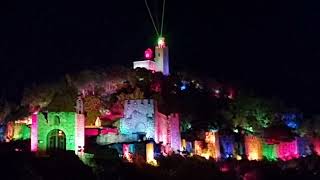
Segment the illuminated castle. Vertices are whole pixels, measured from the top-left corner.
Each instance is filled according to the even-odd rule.
[[[134,69],[139,68],[145,68],[152,71],[161,72],[165,75],[169,75],[170,74],[169,69],[169,52],[168,48],[165,43],[165,39],[162,37],[158,39],[158,43],[156,47],[155,48],[155,55],[154,60],[152,60],[153,56],[152,50],[150,48],[145,51],[145,60],[141,61],[134,61],[133,63],[133,67]]]
[[[104,145],[109,144],[115,143],[132,142],[139,141],[140,137],[138,136],[142,136],[149,140],[153,139],[157,143],[161,142],[165,145],[168,145],[172,150],[176,151],[180,150],[181,145],[180,126],[180,122],[179,115],[175,113],[167,116],[157,111],[156,104],[154,100],[150,99],[140,99],[138,100],[126,100],[124,106],[124,117],[119,120],[119,134],[110,134],[100,135],[97,139],[98,144]]]

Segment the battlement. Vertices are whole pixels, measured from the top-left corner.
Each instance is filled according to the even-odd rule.
[[[136,100],[126,100],[124,106],[124,115],[127,119],[133,112],[134,111],[136,111],[142,114],[149,116],[153,116],[155,111],[155,107],[154,100],[152,99],[138,99]]]
[[[168,116],[169,120],[171,118],[179,118],[179,114],[177,113],[172,113],[169,115]]]
[[[134,104],[135,105],[139,103],[140,104],[152,104],[153,105],[154,100],[152,99],[137,99],[133,100],[125,100],[125,103],[130,104]]]
[[[127,134],[138,133],[142,132],[146,133],[146,137],[150,138],[154,138],[154,127],[155,105],[154,100],[150,99],[138,99],[136,100],[126,100],[124,106],[124,116],[125,117],[120,120],[120,134]]]

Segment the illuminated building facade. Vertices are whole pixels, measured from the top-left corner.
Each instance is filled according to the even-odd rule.
[[[144,56],[145,60],[141,61],[134,61],[133,63],[133,67],[134,69],[139,68],[145,68],[152,71],[161,72],[165,75],[169,75],[170,74],[169,69],[169,50],[165,43],[165,39],[162,37],[161,36],[158,40],[157,46],[155,48],[155,53],[154,60],[152,60],[153,56],[153,53],[151,49],[150,48],[145,51]]]
[[[165,75],[169,75],[169,50],[165,43],[165,39],[162,37],[161,36],[158,40],[158,44],[155,48],[155,59],[157,70],[158,72],[162,72]]]
[[[124,104],[124,117],[120,119],[119,126],[119,134],[109,134],[101,135],[97,137],[97,143],[101,145],[105,145],[115,143],[127,142],[131,142],[138,141],[142,137],[149,140],[153,139],[157,143],[161,143],[170,147],[172,150],[177,151],[181,149],[180,121],[179,115],[176,113],[171,114],[167,116],[157,111],[156,104],[154,100],[150,99],[141,99],[137,100],[126,100]]]
[[[160,142],[165,145],[169,144],[171,148],[175,151],[181,150],[181,142],[180,125],[180,121],[179,114],[175,113],[171,114],[167,116],[159,112],[156,113],[155,126],[155,142],[159,143]]]
[[[134,61],[133,64],[134,69],[139,68],[144,68],[151,71],[156,71],[157,67],[156,69],[156,63],[154,61],[150,60],[144,60],[142,61]]]
[[[74,150],[77,154],[83,152],[84,144],[84,119],[85,121],[84,115],[73,112],[50,112],[47,114],[40,113],[32,115],[31,136],[31,151],[36,152],[44,152],[60,150]]]
[[[135,134],[140,134],[145,135],[145,137],[149,139],[153,138],[154,140],[155,124],[155,109],[153,100],[149,99],[143,99],[139,100],[126,100],[124,106],[124,118],[120,119],[120,134],[128,135]]]

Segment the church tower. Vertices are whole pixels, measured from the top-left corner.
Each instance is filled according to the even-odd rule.
[[[165,43],[165,39],[162,37],[161,36],[158,40],[157,46],[155,48],[155,55],[156,71],[161,72],[166,76],[170,74],[169,71],[169,53],[168,48]]]

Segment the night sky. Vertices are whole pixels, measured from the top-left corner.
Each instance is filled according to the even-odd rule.
[[[253,89],[261,95],[268,97],[277,96],[285,101],[291,106],[297,106],[307,113],[314,113],[319,112],[320,88],[318,84],[320,75],[318,63],[320,59],[320,3],[303,1],[297,2],[290,0],[249,0],[245,1],[233,0],[206,1],[184,0],[167,0],[164,30],[164,34],[170,47],[171,71],[185,69],[225,81],[232,82]],[[16,98],[25,85],[35,81],[47,81],[68,72],[73,72],[83,69],[95,67],[108,67],[116,64],[131,67],[133,60],[140,59],[145,49],[152,46],[156,43],[156,35],[154,31],[143,0],[108,0],[96,2],[92,1],[49,1],[1,0],[0,5],[0,58],[1,64],[0,71],[2,92],[7,92],[7,97]],[[154,15],[160,15],[162,2],[158,0],[148,0]]]

